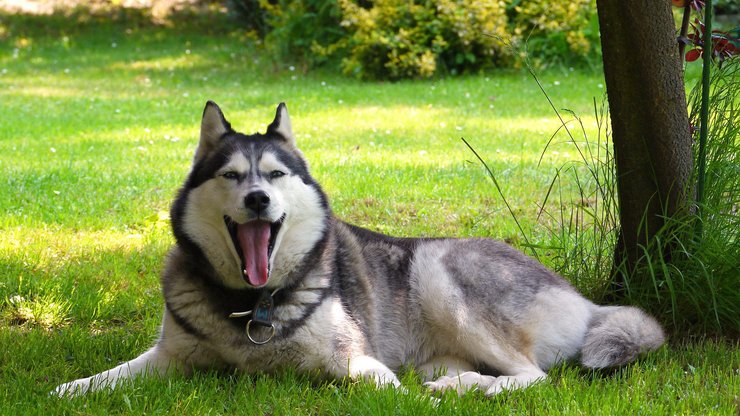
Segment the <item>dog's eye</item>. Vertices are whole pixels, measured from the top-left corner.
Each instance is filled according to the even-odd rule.
[[[222,175],[225,179],[234,180],[235,180],[239,178],[239,174],[237,172],[233,171],[229,171],[222,174]]]
[[[274,170],[269,173],[269,177],[272,179],[278,178],[284,176],[285,174],[285,173],[279,170]]]

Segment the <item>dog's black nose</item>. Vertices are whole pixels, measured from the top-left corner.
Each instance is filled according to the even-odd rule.
[[[270,202],[270,196],[265,192],[260,190],[251,192],[245,197],[245,206],[250,209],[257,213],[258,213],[264,210],[269,206]]]

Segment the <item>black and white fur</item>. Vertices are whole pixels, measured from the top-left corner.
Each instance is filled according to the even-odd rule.
[[[324,193],[309,173],[307,163],[296,146],[287,109],[282,103],[265,134],[244,135],[233,131],[216,104],[208,102],[203,113],[200,139],[191,170],[172,207],[171,220],[177,243],[169,254],[162,277],[165,306],[160,337],[153,347],[135,359],[102,373],[60,385],[54,392],[66,396],[114,386],[117,381],[139,374],[166,374],[200,368],[237,368],[248,372],[267,371],[288,366],[307,371],[318,370],[331,377],[367,378],[380,385],[401,386],[394,370],[407,363],[424,373],[432,390],[478,388],[490,395],[545,379],[547,369],[563,360],[578,359],[587,367],[600,368],[622,365],[665,342],[662,328],[653,318],[634,307],[601,307],[587,300],[562,278],[506,244],[488,239],[427,239],[393,238],[345,223],[333,216]],[[267,221],[275,230],[270,233],[269,276],[262,288],[250,284],[240,251],[226,223],[246,225],[255,220]],[[274,337],[263,345],[254,344],[244,330],[250,317],[230,318],[231,313],[250,310],[265,291],[273,293]],[[251,336],[269,340],[269,327],[253,327]],[[482,368],[493,370],[497,376],[477,372]],[[255,206],[254,194],[262,198]]]

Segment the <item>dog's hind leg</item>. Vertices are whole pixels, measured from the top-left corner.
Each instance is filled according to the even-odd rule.
[[[527,387],[533,383],[546,379],[546,373],[530,360],[521,354],[499,347],[495,342],[479,350],[479,360],[504,375],[497,377],[480,373],[476,371],[470,371],[448,370],[446,375],[443,375],[435,380],[423,384],[433,391],[439,391],[454,389],[460,395],[472,390],[480,390],[490,397],[504,390],[510,390]]]
[[[483,328],[476,328],[479,335],[478,339],[468,338],[472,341],[468,347],[468,352],[475,355],[476,360],[500,374],[496,377],[484,376],[486,384],[480,383],[479,389],[489,396],[499,393],[504,390],[512,390],[527,387],[536,382],[546,379],[547,375],[537,363],[532,353],[521,343],[512,343],[505,337],[498,337],[491,333],[483,332]]]
[[[547,376],[545,372],[538,368],[537,366],[532,365],[522,368],[513,375],[508,375],[496,377],[487,388],[485,392],[486,396],[493,396],[505,390],[511,390],[523,388],[530,386],[531,384],[545,380]]]
[[[522,326],[506,325],[507,321],[495,322],[483,316],[476,316],[476,312],[469,308],[459,308],[458,313],[466,319],[457,319],[451,330],[451,338],[458,340],[461,354],[478,364],[490,369],[496,373],[497,377],[471,372],[464,373],[450,381],[457,384],[456,388],[460,393],[475,386],[489,396],[505,390],[524,388],[535,382],[546,379],[546,373],[539,364],[536,344]]]
[[[442,391],[450,389],[454,389],[457,393],[461,395],[470,390],[475,389],[482,389],[485,391],[493,381],[494,377],[480,374],[474,370],[474,366],[467,362],[459,358],[452,356],[442,356],[434,358],[416,369],[421,374],[425,381],[424,386],[433,391]]]
[[[456,376],[469,371],[474,371],[474,366],[464,360],[454,356],[444,355],[446,356],[438,356],[415,368],[415,369],[422,377],[425,382],[434,380],[442,376]]]
[[[424,383],[426,387],[433,391],[441,391],[453,389],[460,395],[472,390],[480,390],[487,391],[496,378],[492,376],[482,374],[475,371],[469,371],[450,375],[445,375],[440,377],[435,380]]]

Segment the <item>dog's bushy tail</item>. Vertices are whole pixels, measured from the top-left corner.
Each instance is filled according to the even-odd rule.
[[[639,354],[659,348],[665,342],[665,337],[662,327],[654,318],[640,309],[633,307],[597,307],[587,330],[581,352],[581,361],[584,366],[591,368],[606,368],[624,365],[636,359]]]

